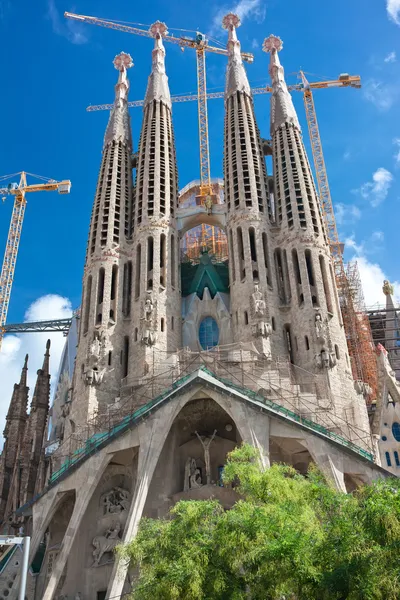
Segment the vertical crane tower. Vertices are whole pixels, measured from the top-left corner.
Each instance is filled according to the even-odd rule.
[[[43,181],[38,184],[28,185],[25,171],[15,174],[20,175],[20,179],[19,183],[10,183],[5,187],[0,187],[0,195],[4,196],[9,195],[14,195],[14,202],[7,241],[0,278],[0,351],[8,311],[18,252],[26,205],[26,193],[30,192],[51,191],[57,191],[61,194],[65,194],[70,193],[71,183],[68,179],[60,182],[39,177]],[[9,179],[15,175],[8,175],[0,178],[0,182]]]

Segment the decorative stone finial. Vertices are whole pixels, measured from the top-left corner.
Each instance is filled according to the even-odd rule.
[[[382,290],[385,295],[387,296],[391,295],[390,296],[394,294],[394,290],[393,286],[388,280],[384,280]]]
[[[222,23],[222,27],[225,29],[237,28],[242,24],[238,15],[234,13],[229,13],[223,17]]]
[[[268,53],[272,53],[273,49],[279,52],[282,50],[283,46],[283,42],[280,37],[279,37],[272,34],[267,38],[265,38],[263,44],[262,48],[264,52]]]
[[[165,23],[160,21],[157,21],[151,25],[149,29],[149,31],[154,38],[156,38],[159,34],[161,37],[165,37],[168,33],[168,29]]]
[[[118,71],[122,71],[124,66],[126,70],[127,69],[132,67],[134,63],[130,54],[123,52],[122,52],[116,56],[115,57],[113,61],[114,66]]]

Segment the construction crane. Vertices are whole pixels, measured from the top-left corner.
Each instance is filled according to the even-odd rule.
[[[0,351],[4,333],[10,298],[23,222],[26,205],[26,200],[25,195],[29,192],[52,191],[57,191],[61,194],[65,194],[70,193],[71,183],[68,179],[60,182],[50,179],[33,175],[23,171],[12,175],[0,177],[0,185],[4,186],[4,182],[18,175],[20,176],[19,183],[10,183],[4,187],[0,187],[0,195],[4,201],[7,195],[14,195],[14,202],[7,241],[0,278]],[[28,185],[26,175],[30,175],[41,180],[41,182],[37,184]]]
[[[304,90],[304,102],[315,169],[321,207],[325,223],[332,256],[335,278],[341,304],[343,320],[354,379],[366,383],[365,395],[370,402],[376,397],[378,384],[377,377],[376,359],[374,353],[374,347],[370,323],[355,295],[352,283],[352,279],[346,271],[342,255],[343,247],[339,240],[325,163],[312,91],[313,88],[324,87],[331,87],[335,82],[324,82],[330,85],[309,84],[304,72],[300,71],[301,84]],[[344,74],[338,77],[343,86],[361,88],[360,78]]]
[[[183,51],[186,48],[191,48],[196,50],[197,62],[197,80],[198,94],[192,99],[197,99],[198,103],[199,136],[200,146],[200,197],[204,199],[212,194],[210,166],[208,126],[207,103],[206,72],[205,56],[206,52],[210,52],[226,56],[228,55],[228,51],[224,48],[219,48],[214,46],[210,46],[207,37],[198,31],[195,38],[169,36],[165,27],[165,33],[162,40],[179,45]],[[78,15],[73,13],[65,12],[64,17],[83,23],[91,24],[146,37],[154,37],[154,25],[165,25],[158,22],[150,27],[149,31],[114,21],[109,21],[90,16]],[[251,53],[242,53],[243,60],[250,63],[255,59]]]
[[[331,80],[307,83],[307,89],[319,89],[335,87],[348,87],[361,88],[360,76],[351,76],[347,74],[342,74],[335,80]],[[199,97],[195,94],[189,94],[187,95],[176,95],[171,97],[172,103],[178,103],[190,101],[198,101]],[[102,104],[100,105],[91,105],[86,108],[86,112],[95,112],[105,110],[111,110],[114,104]],[[273,89],[269,86],[251,88],[252,96],[257,95],[271,93]],[[305,87],[303,82],[287,86],[289,91],[294,91],[305,92]],[[206,100],[224,98],[225,92],[214,92],[206,94]],[[132,108],[137,107],[143,107],[144,100],[128,101],[128,107]]]

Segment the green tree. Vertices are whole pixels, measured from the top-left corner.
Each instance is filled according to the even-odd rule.
[[[262,470],[254,448],[244,445],[231,452],[224,470],[225,485],[234,484],[241,499],[228,512],[216,501],[180,501],[171,509],[169,518],[160,520],[142,519],[137,537],[118,551],[129,561],[136,576],[131,598],[137,600],[343,600],[396,600],[400,598],[400,480],[393,478],[381,480],[350,495],[337,492],[314,467],[310,469],[307,477],[300,475],[290,466],[274,464],[270,469]]]

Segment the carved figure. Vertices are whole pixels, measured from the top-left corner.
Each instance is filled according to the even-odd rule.
[[[317,339],[322,342],[326,342],[326,327],[324,322],[323,322],[321,314],[317,313],[315,316],[315,327]]]
[[[95,548],[93,552],[94,562],[92,566],[94,567],[99,566],[101,558],[105,553],[112,552],[119,543],[120,541],[119,535],[121,527],[120,523],[117,521],[107,530],[104,536],[97,536],[93,539],[92,544]]]
[[[104,512],[104,514],[118,514],[125,510],[129,509],[131,498],[131,494],[127,491],[119,487],[115,487],[109,492],[102,496],[102,501]]]
[[[190,489],[194,489],[202,487],[201,469],[197,468],[196,468],[194,472],[190,477]]]
[[[212,213],[213,201],[211,196],[209,195],[208,195],[205,200],[204,205],[206,209],[207,214],[209,215]]]
[[[205,437],[204,440],[201,438],[197,431],[195,431],[197,437],[202,445],[204,452],[204,459],[206,471],[206,476],[207,484],[211,484],[211,477],[210,454],[210,446],[218,430],[214,430],[212,437],[210,438]]]
[[[384,280],[382,290],[385,295],[393,295],[394,293],[394,289],[393,287],[388,280]]]
[[[102,383],[105,372],[105,369],[99,370],[98,371],[97,367],[92,367],[94,368],[89,367],[84,373],[84,375],[85,381],[87,385],[97,385],[101,383]]]
[[[201,470],[197,466],[196,461],[193,457],[188,457],[185,466],[185,470],[184,491],[188,491],[190,489],[196,489],[202,487],[202,483]]]
[[[315,355],[314,360],[315,358],[315,363],[318,368],[330,368],[336,365],[337,361],[336,357],[334,353],[331,353],[324,349],[320,353],[316,354]]]
[[[98,334],[95,330],[94,337],[94,338],[90,346],[90,354],[94,357],[99,358],[100,356],[100,352],[101,346],[100,341],[98,335]]]
[[[266,312],[266,302],[265,302],[263,293],[259,290],[259,288],[258,284],[255,284],[254,289],[254,291],[252,295],[252,298],[254,306],[255,315],[258,316],[264,316]]]
[[[155,317],[155,304],[151,293],[149,293],[144,303],[142,310],[142,315],[141,319],[142,323],[142,329],[141,340],[143,344],[150,346],[154,345],[157,341],[157,337],[155,331],[154,323]]]

